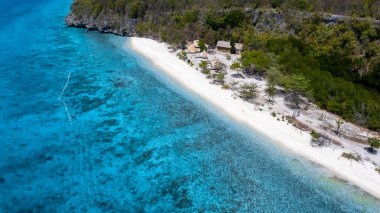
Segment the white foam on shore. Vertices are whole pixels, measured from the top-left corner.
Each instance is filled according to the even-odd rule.
[[[233,99],[233,91],[224,90],[219,86],[211,84],[203,75],[168,51],[166,44],[143,38],[129,38],[126,44],[139,53],[148,59],[168,76],[183,86],[205,99],[226,114],[237,121],[242,123],[255,130],[259,131],[297,154],[302,156],[332,171],[338,176],[352,183],[376,197],[380,199],[380,176],[375,170],[375,166],[368,162],[360,163],[354,162],[340,157],[344,150],[341,149],[333,149],[328,147],[322,148],[315,148],[310,145],[311,136],[307,133],[303,132],[284,122],[278,121],[267,112],[263,111],[255,111],[254,106],[240,99]]]

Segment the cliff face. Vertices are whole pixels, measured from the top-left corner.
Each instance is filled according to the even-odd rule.
[[[76,15],[71,11],[65,19],[66,25],[76,27],[82,28],[86,28],[92,30],[97,30],[101,32],[107,33],[111,33],[124,36],[136,36],[135,28],[137,21],[136,19],[129,19],[118,16],[112,15],[112,11],[108,12],[103,12],[95,17],[90,15],[86,16],[82,16],[80,17]]]
[[[89,14],[81,14],[77,15],[72,12],[69,13],[65,19],[65,23],[69,26],[81,28],[85,28],[91,30],[97,30],[101,32],[107,33],[111,33],[123,36],[137,36],[135,28],[138,23],[138,19],[131,19],[116,15],[111,10],[106,12],[102,12],[96,16]],[[252,11],[246,11],[246,14],[248,17],[252,17],[250,23],[255,27],[257,31],[274,31],[284,32],[288,30],[284,15],[279,14],[274,11],[268,11],[264,12],[257,10]],[[141,36],[153,36],[151,35],[140,35]]]

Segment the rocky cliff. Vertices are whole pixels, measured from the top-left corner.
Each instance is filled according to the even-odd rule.
[[[65,19],[67,25],[75,27],[86,28],[90,30],[96,30],[106,33],[112,33],[124,36],[145,36],[160,39],[164,37],[175,37],[167,40],[178,40],[174,34],[179,34],[189,40],[194,39],[199,37],[199,33],[209,32],[210,26],[206,19],[210,15],[210,11],[204,8],[195,10],[191,9],[184,10],[180,9],[174,10],[161,10],[153,7],[148,9],[140,5],[128,7],[129,4],[134,5],[133,2],[123,6],[117,5],[117,1],[111,1],[115,4],[103,3],[93,3],[97,1],[75,0],[71,7],[71,11]],[[217,27],[227,28],[219,22],[235,22],[239,26],[239,17],[244,16],[240,23],[244,22],[249,24],[254,27],[257,32],[270,32],[292,34],[299,29],[304,27],[304,23],[311,20],[321,22],[328,24],[334,24],[346,22],[350,22],[352,18],[347,16],[335,15],[326,15],[291,10],[271,9],[267,9],[239,8],[237,13],[232,12],[231,15],[215,15],[215,20],[211,20]],[[380,21],[362,18],[355,19],[362,22],[369,21],[379,28]],[[234,9],[215,10],[214,14],[224,14],[236,10]],[[220,29],[212,29],[217,32]]]
[[[134,30],[137,20],[135,19],[130,19],[119,16],[112,15],[112,11],[101,13],[96,16],[87,15],[89,16],[80,16],[76,15],[72,12],[69,13],[65,19],[66,25],[76,27],[82,28],[86,28],[90,30],[97,30],[101,32],[107,33],[111,33],[124,36],[135,36],[135,30]]]

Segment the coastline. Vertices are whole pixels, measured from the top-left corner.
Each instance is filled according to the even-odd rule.
[[[199,95],[201,97],[235,120],[249,127],[254,130],[262,133],[270,138],[275,142],[280,144],[297,154],[330,170],[335,173],[338,177],[342,178],[357,186],[370,194],[380,199],[380,188],[380,176],[376,172],[373,165],[368,162],[359,163],[340,157],[344,150],[342,149],[333,149],[328,147],[316,148],[310,146],[311,137],[309,133],[300,130],[285,122],[278,121],[268,112],[254,110],[254,106],[240,99],[234,99],[232,90],[223,90],[220,86],[209,84],[209,80],[204,77],[204,75],[176,57],[175,54],[169,52],[166,45],[150,39],[140,38],[129,38],[127,41],[129,46],[134,50],[152,62],[157,67],[167,75],[184,87]]]

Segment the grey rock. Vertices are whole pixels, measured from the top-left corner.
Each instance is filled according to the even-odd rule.
[[[76,27],[82,28],[86,28],[90,30],[97,30],[101,32],[107,33],[111,33],[124,36],[136,36],[135,28],[137,21],[136,19],[131,19],[115,16],[104,14],[100,14],[96,17],[78,17],[71,12],[70,12],[65,19],[66,25]]]

